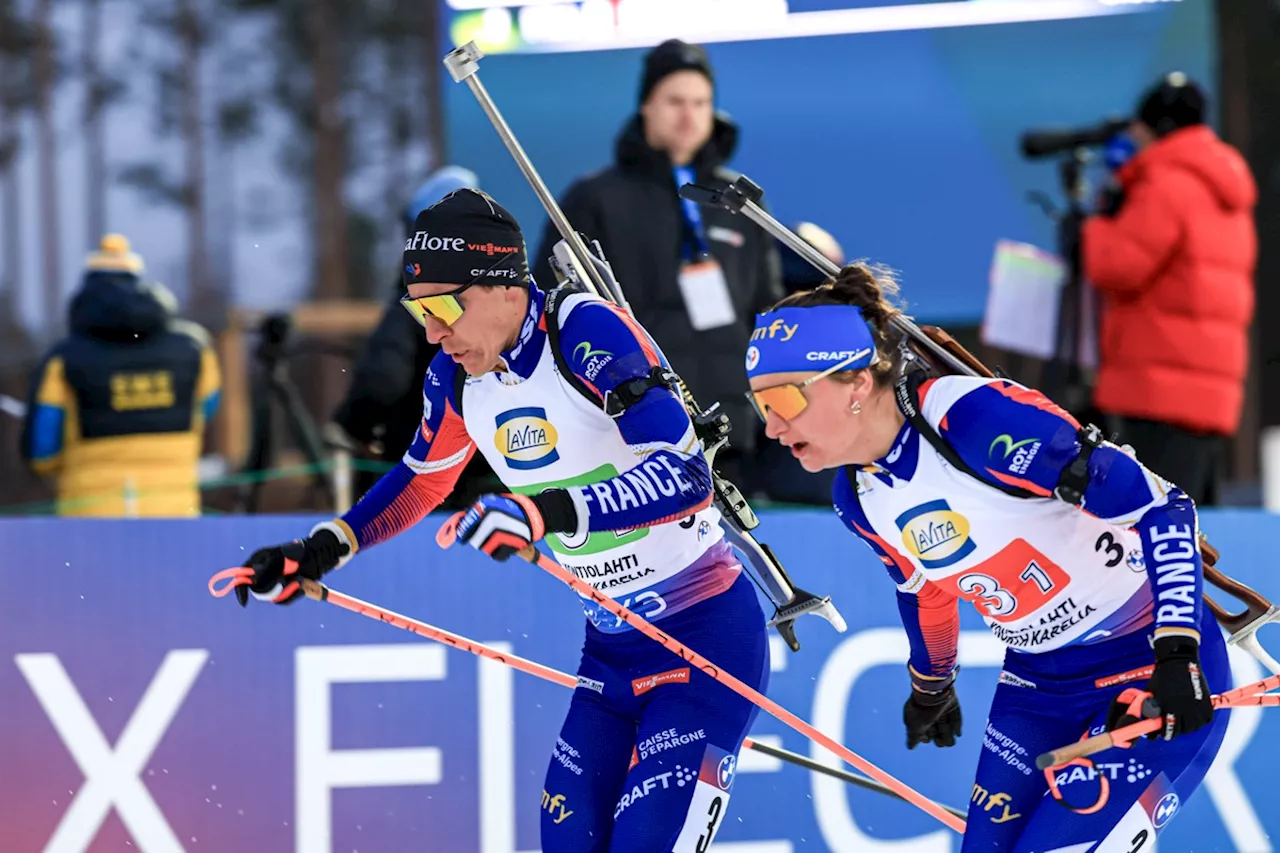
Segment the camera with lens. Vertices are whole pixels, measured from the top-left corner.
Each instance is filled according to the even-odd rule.
[[[1022,134],[1020,141],[1022,155],[1028,159],[1038,159],[1082,148],[1100,147],[1105,145],[1117,134],[1125,130],[1131,124],[1129,119],[1111,118],[1092,126],[1070,129],[1049,129],[1031,130]]]

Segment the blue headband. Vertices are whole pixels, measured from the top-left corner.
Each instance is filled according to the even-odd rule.
[[[846,305],[821,305],[810,307],[787,307],[757,315],[757,320],[746,355],[746,366],[748,378],[766,374],[794,372],[819,372],[847,359],[854,358],[843,370],[864,369],[876,360],[876,350],[871,331],[859,307]]]

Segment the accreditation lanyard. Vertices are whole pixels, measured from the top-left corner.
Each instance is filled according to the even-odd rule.
[[[707,257],[710,253],[705,231],[700,207],[697,203],[687,199],[681,198],[683,225],[682,253],[685,263],[691,263]],[[685,166],[673,168],[677,190],[685,184],[695,183],[696,175],[692,168]]]

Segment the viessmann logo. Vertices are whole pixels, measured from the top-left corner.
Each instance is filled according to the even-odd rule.
[[[684,667],[632,680],[633,693],[638,696],[664,684],[673,683],[688,683],[690,679],[690,667]]]
[[[478,244],[467,243],[466,248],[475,252],[482,252],[489,256],[510,254],[519,251],[519,246],[500,246],[488,241],[488,243]]]

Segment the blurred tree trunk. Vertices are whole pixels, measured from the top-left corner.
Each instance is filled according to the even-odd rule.
[[[4,232],[0,244],[0,255],[4,260],[0,270],[0,317],[5,320],[5,338],[16,325],[16,298],[23,270],[23,259],[20,222],[21,218],[20,187],[16,166],[21,147],[21,112],[27,99],[24,84],[28,77],[23,68],[23,42],[13,0],[0,0],[0,183],[3,187],[3,200],[0,204],[0,214],[3,218]]]
[[[108,98],[106,82],[103,78],[100,62],[101,42],[101,0],[85,0],[83,20],[82,62],[86,90],[83,115],[86,165],[86,214],[88,247],[92,249],[107,230],[107,172],[104,131],[102,114]]]
[[[440,3],[424,2],[417,5],[420,11],[421,54],[425,62],[423,81],[423,102],[426,106],[426,132],[431,151],[430,169],[438,168],[449,162],[444,130],[443,83],[443,46],[440,19]]]
[[[209,273],[207,231],[207,200],[205,166],[206,159],[201,75],[204,38],[204,21],[197,0],[178,0],[175,26],[181,50],[180,66],[181,114],[180,122],[184,156],[184,173],[182,181],[182,195],[188,218],[188,255],[187,262],[189,305],[191,316],[204,324],[216,325],[224,307]]]
[[[60,224],[58,199],[57,146],[53,123],[53,98],[56,68],[55,44],[52,23],[53,0],[36,0],[34,73],[37,143],[38,178],[43,265],[44,335],[51,340],[61,328],[62,302],[62,285],[59,262]]]
[[[1259,202],[1254,214],[1260,252],[1255,277],[1256,308],[1250,343],[1250,369],[1245,388],[1245,401],[1241,425],[1233,444],[1233,477],[1242,482],[1258,482],[1263,462],[1258,451],[1262,428],[1280,426],[1280,340],[1272,333],[1270,320],[1280,312],[1280,169],[1280,113],[1274,108],[1280,98],[1280,55],[1275,48],[1280,38],[1280,5],[1259,3],[1254,0],[1222,0],[1216,5],[1220,70],[1220,105],[1214,105],[1224,139],[1241,149],[1259,185]]]
[[[412,111],[405,102],[403,89],[397,83],[405,79],[406,65],[403,49],[396,43],[390,43],[385,53],[388,80],[383,93],[386,125],[386,161],[384,165],[384,190],[386,207],[392,214],[393,234],[398,235],[400,230],[399,224],[411,189],[405,167],[405,148],[412,136]],[[373,292],[382,293],[381,282]]]
[[[314,173],[315,232],[312,236],[312,245],[316,249],[319,266],[316,277],[315,294],[319,299],[340,299],[348,295],[348,219],[344,195],[344,179],[346,171],[345,142],[345,123],[342,108],[341,65],[342,59],[335,21],[335,0],[309,0],[306,13],[308,30],[312,45],[311,55],[316,126]]]

